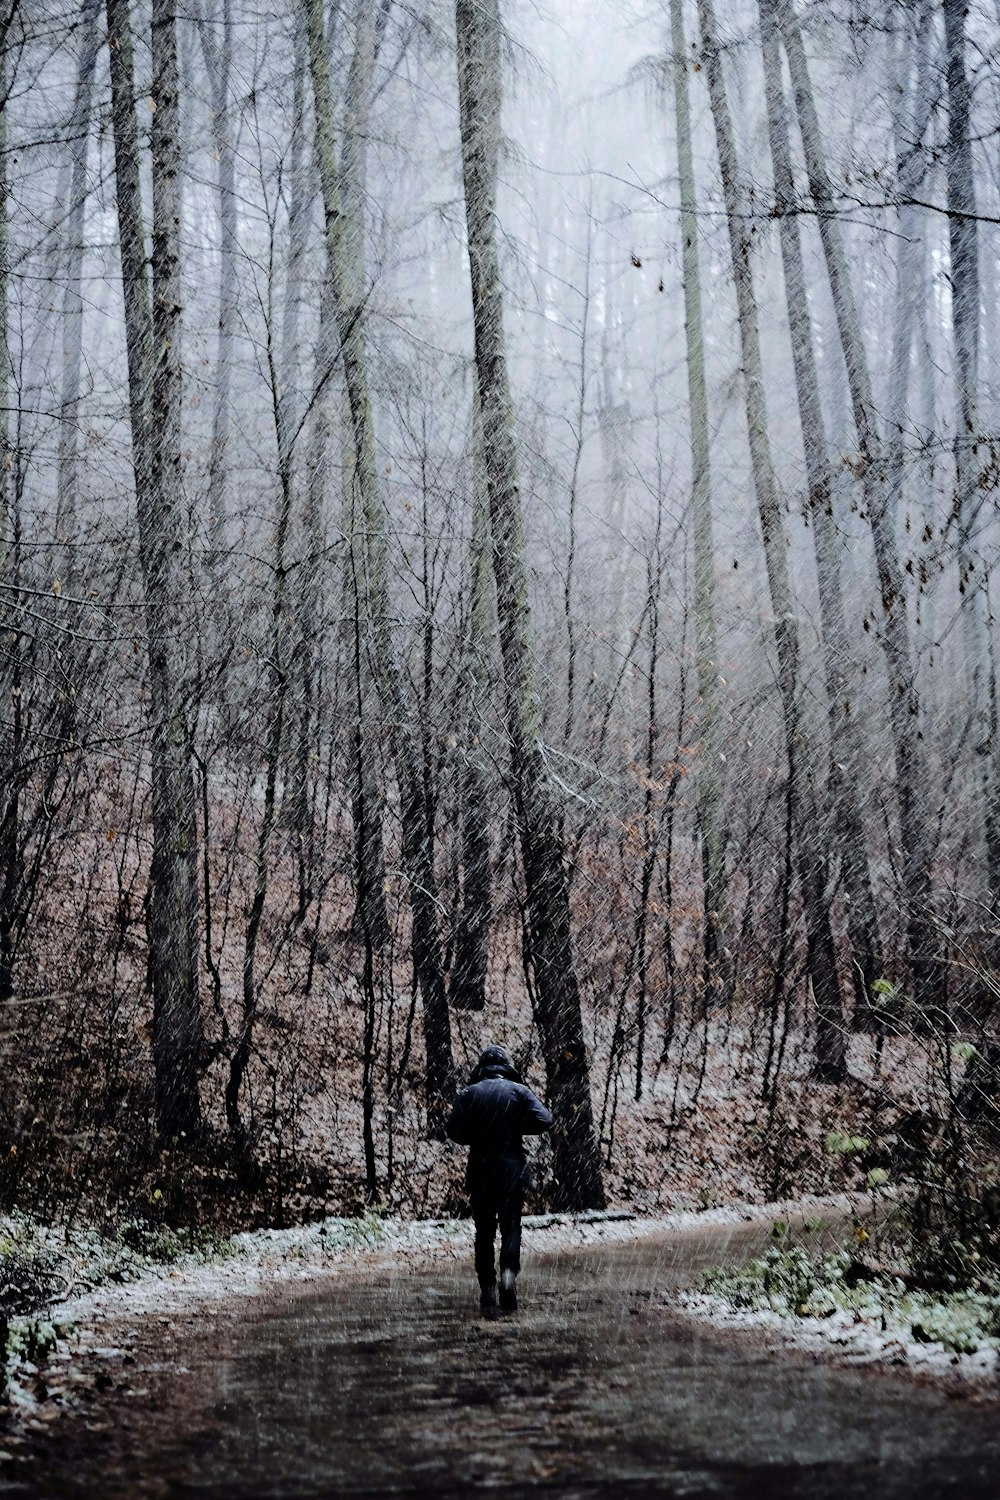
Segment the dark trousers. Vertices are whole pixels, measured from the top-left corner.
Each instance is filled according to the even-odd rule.
[[[521,1220],[523,1195],[519,1188],[506,1194],[472,1194],[472,1208],[475,1226],[475,1265],[480,1288],[484,1289],[496,1283],[495,1240],[498,1223],[501,1237],[500,1271],[509,1270],[517,1274],[520,1269]]]

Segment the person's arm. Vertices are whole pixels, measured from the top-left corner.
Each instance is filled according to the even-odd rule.
[[[520,1129],[523,1135],[533,1135],[546,1133],[552,1128],[554,1121],[551,1113],[527,1086],[522,1087],[522,1118]]]
[[[471,1140],[470,1131],[470,1125],[465,1090],[457,1097],[445,1126],[447,1136],[455,1143],[469,1145]]]

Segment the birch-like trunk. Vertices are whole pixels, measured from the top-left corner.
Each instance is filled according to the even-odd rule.
[[[889,708],[894,747],[902,865],[902,895],[906,913],[909,954],[915,995],[919,1003],[940,1003],[944,991],[932,913],[931,854],[926,798],[928,774],[921,738],[919,698],[907,624],[906,595],[894,529],[884,450],[877,424],[870,373],[839,218],[825,162],[809,70],[797,17],[791,0],[775,0],[775,8],[788,61],[811,195],[814,202],[848,380],[866,513],[872,530],[883,617],[881,640],[888,672]]]
[[[490,511],[500,644],[506,687],[507,732],[510,738],[513,794],[525,877],[528,935],[537,1001],[537,1017],[548,1078],[549,1101],[556,1120],[554,1135],[555,1203],[564,1208],[597,1207],[604,1203],[599,1154],[594,1134],[589,1075],[572,943],[568,884],[557,812],[543,756],[539,705],[535,686],[524,536],[503,322],[503,299],[495,225],[501,98],[501,26],[498,0],[456,0],[456,17],[462,154],[475,344]]]
[[[738,197],[738,160],[711,0],[698,0],[704,62],[708,83],[727,217],[731,262],[736,291],[751,460],[773,613],[789,781],[789,798],[794,820],[795,854],[807,934],[807,970],[814,997],[816,1017],[815,1073],[824,1081],[840,1081],[846,1074],[844,1019],[829,906],[827,862],[821,844],[823,837],[800,718],[799,642],[796,612],[788,572],[787,547],[770,445],[756,303],[750,259],[751,239]]]
[[[198,991],[198,886],[194,800],[184,649],[186,583],[182,569],[184,518],[181,463],[181,330],[178,76],[174,0],[153,0],[152,23],[152,297],[146,267],[129,0],[107,0],[117,194],[140,560],[145,596],[152,729],[151,784],[153,843],[150,877],[149,967],[153,993],[153,1049],[157,1124],[163,1136],[193,1135],[201,1126],[198,1086],[203,1040]]]
[[[873,982],[882,976],[883,958],[858,790],[864,776],[864,764],[858,728],[851,661],[853,656],[846,628],[828,441],[821,401],[813,330],[810,318],[804,263],[797,219],[785,92],[781,74],[781,57],[773,0],[760,0],[765,91],[774,179],[775,210],[778,217],[794,372],[806,469],[821,614],[823,658],[832,754],[830,796],[841,846],[842,871],[853,960],[857,1025],[870,1021]]]
[[[395,652],[388,596],[386,523],[378,474],[365,342],[364,228],[364,178],[367,150],[376,10],[371,0],[358,0],[354,13],[355,43],[349,75],[342,157],[338,162],[322,0],[305,0],[329,279],[350,416],[359,508],[366,534],[365,583],[378,684],[392,748],[400,792],[403,856],[411,902],[413,959],[422,995],[429,1125],[436,1134],[443,1126],[454,1083],[450,1025],[440,946],[433,850],[428,843],[417,745],[406,707],[402,678]]]
[[[720,776],[721,754],[718,647],[715,608],[715,573],[708,407],[703,330],[696,189],[693,159],[687,52],[684,31],[682,0],[670,0],[671,42],[680,197],[680,214],[692,473],[692,507],[694,550],[694,596],[696,655],[702,749],[698,772],[698,812],[701,835],[704,897],[704,985],[706,1006],[710,1006],[724,988],[727,912],[727,893],[725,859],[726,833]]]

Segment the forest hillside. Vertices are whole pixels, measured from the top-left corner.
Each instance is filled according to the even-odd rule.
[[[1000,365],[1000,16],[991,0],[551,0],[273,0],[0,0],[0,1213],[61,1223],[257,1229],[376,1209],[419,1218],[464,1212],[463,1157],[443,1136],[452,1101],[486,1043],[503,1043],[557,1121],[536,1159],[536,1208],[661,1210],[852,1191],[885,1199],[905,1263],[926,1282],[998,1273],[1000,797],[995,596]]]

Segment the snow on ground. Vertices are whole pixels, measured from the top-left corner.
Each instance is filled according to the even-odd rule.
[[[10,1320],[15,1350],[8,1361],[10,1406],[15,1425],[36,1428],[56,1415],[52,1408],[73,1404],[74,1383],[91,1381],[102,1364],[129,1359],[121,1334],[126,1322],[169,1329],[210,1305],[227,1305],[234,1317],[253,1316],[253,1303],[293,1287],[343,1276],[423,1269],[439,1264],[470,1262],[474,1226],[469,1220],[405,1220],[372,1215],[362,1219],[329,1219],[306,1226],[241,1233],[208,1257],[185,1256],[172,1265],[150,1265],[125,1285],[107,1281],[49,1305],[44,1315]],[[775,1345],[805,1350],[838,1363],[889,1367],[979,1394],[997,1381],[997,1354],[953,1355],[936,1345],[903,1340],[899,1329],[879,1327],[874,1319],[859,1321],[839,1313],[827,1318],[784,1318],[773,1312],[739,1312],[717,1297],[688,1292],[661,1296],[667,1311],[736,1333],[773,1336]],[[623,1209],[577,1215],[550,1214],[525,1217],[526,1247],[531,1257],[676,1233],[693,1233],[737,1224],[846,1218],[859,1212],[859,1200],[844,1196],[759,1205],[735,1202],[720,1207],[641,1218]],[[39,1358],[28,1335],[33,1327],[53,1346]],[[83,1266],[78,1281],[87,1282],[89,1272]]]
[[[823,1318],[790,1316],[773,1311],[737,1309],[720,1297],[691,1292],[679,1294],[673,1305],[687,1317],[739,1334],[772,1335],[771,1347],[800,1350],[841,1366],[893,1369],[957,1393],[998,1398],[1000,1375],[1000,1356],[995,1349],[982,1349],[975,1353],[953,1353],[937,1342],[918,1342],[906,1336],[909,1330],[875,1316],[866,1318],[840,1311]]]

